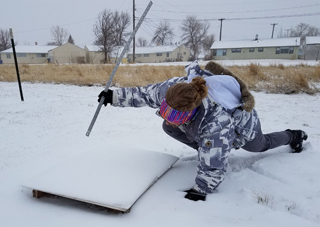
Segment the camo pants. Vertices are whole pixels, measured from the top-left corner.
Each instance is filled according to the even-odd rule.
[[[275,148],[284,145],[288,145],[292,138],[292,134],[286,131],[275,132],[267,134],[263,134],[261,130],[261,125],[259,120],[258,125],[258,133],[255,139],[246,143],[246,144],[241,148],[250,152],[263,152],[267,150]],[[167,125],[165,121],[164,121],[162,126],[164,131],[170,136],[175,139],[197,150],[199,147],[197,142],[195,141],[191,141],[186,137],[185,133],[178,128],[175,128],[169,125]]]

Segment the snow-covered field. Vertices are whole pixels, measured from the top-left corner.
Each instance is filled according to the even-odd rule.
[[[233,150],[230,159],[230,168],[225,180],[219,187],[218,192],[207,196],[207,201],[194,202],[185,199],[183,190],[192,187],[196,171],[196,151],[169,138],[161,129],[162,120],[154,114],[156,110],[149,108],[127,108],[103,107],[89,138],[84,136],[98,104],[96,100],[99,93],[103,88],[44,84],[22,84],[25,101],[21,103],[17,83],[0,82],[0,226],[48,227],[53,226],[110,226],[114,227],[137,226],[155,227],[172,226],[214,226],[261,227],[265,226],[298,227],[320,226],[320,122],[319,118],[320,108],[320,95],[309,96],[305,94],[289,95],[278,95],[259,93],[253,93],[256,99],[256,108],[260,116],[264,133],[291,128],[305,130],[309,135],[305,151],[299,154],[291,154],[287,146],[272,150],[261,154],[251,153],[241,150]],[[127,214],[113,214],[102,208],[67,199],[47,197],[39,199],[32,198],[32,191],[21,186],[25,181],[53,166],[80,153],[89,152],[94,149],[107,150],[111,145],[127,147],[129,152],[133,148],[162,152],[179,156],[181,160],[144,194]],[[128,184],[127,193],[135,186]],[[128,171],[128,178],[139,178],[139,176],[132,176]]]

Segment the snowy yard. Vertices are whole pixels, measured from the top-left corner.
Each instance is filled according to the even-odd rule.
[[[51,226],[109,226],[116,227],[151,226],[155,227],[172,226],[214,226],[261,227],[265,226],[298,227],[320,226],[320,129],[319,124],[320,94],[312,96],[304,94],[288,95],[279,95],[260,93],[253,93],[256,99],[256,109],[261,119],[263,131],[268,132],[289,129],[304,129],[310,137],[305,145],[306,149],[301,154],[291,154],[287,146],[259,154],[250,153],[242,150],[233,150],[229,159],[230,167],[225,180],[219,187],[217,193],[207,196],[207,201],[194,202],[184,199],[184,191],[193,185],[196,172],[197,154],[194,150],[169,138],[161,129],[162,120],[154,114],[156,110],[149,108],[127,108],[103,107],[89,138],[84,136],[98,104],[96,100],[99,93],[103,88],[44,84],[22,84],[25,101],[21,103],[17,83],[0,82],[0,226],[30,226],[34,227]],[[32,191],[21,186],[25,181],[65,160],[95,149],[104,150],[116,146],[126,147],[128,152],[133,148],[166,153],[181,157],[179,161],[137,201],[129,214],[114,214],[102,208],[67,199],[47,197],[39,199],[32,198]],[[127,193],[135,186],[128,184]],[[128,178],[139,178],[139,176],[132,176],[128,171]]]

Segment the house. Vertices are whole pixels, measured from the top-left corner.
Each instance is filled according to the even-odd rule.
[[[162,46],[140,47],[136,47],[135,50],[135,62],[140,63],[157,63],[161,62],[180,61],[188,61],[190,57],[190,51],[183,45],[178,46],[172,45],[168,45],[170,46]],[[132,62],[133,60],[133,50],[131,49],[128,54],[128,62]]]
[[[90,64],[100,64],[104,62],[104,58],[105,58],[104,54],[101,50],[99,46],[95,45],[85,45],[84,49],[86,53],[86,62]]]
[[[261,40],[257,38],[255,40],[235,41],[218,41],[214,42],[210,49],[213,59],[218,60],[225,60],[248,59],[297,59],[299,50],[300,42],[300,37],[291,37],[289,38],[267,39]]]
[[[48,55],[49,58],[51,63],[60,64],[67,64],[76,63],[81,64],[86,63],[86,52],[84,49],[70,43],[66,43],[62,45],[53,49],[49,50]]]
[[[112,51],[110,55],[110,59],[111,63],[116,63],[124,48],[123,46],[119,46],[115,47],[113,51]],[[121,63],[128,63],[127,56],[127,54],[125,53],[121,61]]]
[[[38,46],[40,45],[29,46],[17,45],[15,47],[17,58],[18,63],[21,64],[42,64],[47,62],[48,56],[48,52],[52,49],[57,47],[55,46]],[[0,52],[0,60],[1,58],[3,64],[14,64],[15,62],[14,63],[13,49],[11,48]]]
[[[92,64],[99,64],[104,63],[105,56],[103,52],[99,46],[95,45],[86,45],[84,48],[85,52],[86,50],[87,63]],[[118,59],[124,48],[123,46],[118,46],[114,48],[110,55],[110,62],[115,64]],[[123,63],[127,63],[127,58],[126,53],[123,57],[121,62]]]
[[[307,60],[316,60],[320,59],[320,36],[314,36],[310,37],[306,37],[305,42],[303,46],[304,52],[304,59]]]

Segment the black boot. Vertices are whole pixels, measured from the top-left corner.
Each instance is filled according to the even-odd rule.
[[[303,145],[303,140],[307,140],[308,136],[304,131],[300,130],[292,130],[288,129],[284,131],[286,131],[291,132],[293,136],[289,144],[293,150],[293,153],[299,153],[303,150],[302,143]]]

